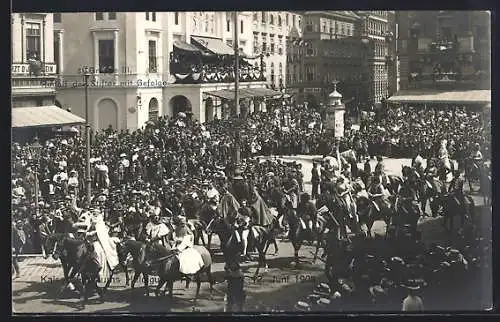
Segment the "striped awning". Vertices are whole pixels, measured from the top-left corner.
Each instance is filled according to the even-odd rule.
[[[234,55],[234,50],[220,39],[214,38],[196,36],[192,36],[191,39],[194,40],[195,44],[197,44],[201,46],[205,49],[209,51],[214,54],[221,55]]]
[[[82,118],[57,106],[41,106],[37,107],[20,107],[12,108],[12,128],[43,127],[69,125],[81,124],[85,123],[85,119]]]
[[[264,88],[245,88],[243,89],[239,89],[238,93],[240,99],[255,97],[272,97],[283,96],[284,94],[280,92]],[[209,91],[205,92],[205,94],[229,100],[235,100],[235,89],[228,90],[224,89],[224,90]]]
[[[431,103],[454,104],[486,104],[491,102],[491,90],[480,90],[458,91],[409,91],[400,91],[388,99],[388,102],[401,103]]]

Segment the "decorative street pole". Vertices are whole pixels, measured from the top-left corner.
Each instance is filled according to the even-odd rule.
[[[235,61],[234,65],[235,83],[235,102],[236,124],[236,130],[235,155],[235,162],[238,167],[241,162],[241,144],[240,139],[241,124],[242,122],[240,113],[239,96],[239,48],[238,25],[238,13],[236,10],[234,13],[234,44],[233,42]]]
[[[88,96],[88,85],[89,87],[88,81],[90,74],[85,72],[84,76],[85,82],[85,110],[86,132],[85,130],[86,136],[86,181],[87,203],[89,208],[91,204],[91,185],[92,179],[91,181],[90,160],[90,152],[91,148],[90,131],[89,113]]]
[[[31,153],[34,160],[35,169],[34,173],[35,177],[35,213],[38,217],[39,213],[39,184],[38,179],[39,164],[40,154],[42,149],[42,145],[39,142],[38,137],[35,137],[33,144],[31,146]]]

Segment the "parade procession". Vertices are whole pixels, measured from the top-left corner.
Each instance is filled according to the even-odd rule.
[[[12,310],[16,313],[310,312],[350,312],[354,311],[415,312],[453,310],[485,310],[491,303],[492,248],[491,227],[491,89],[472,87],[487,81],[490,72],[478,50],[485,47],[476,13],[455,14],[454,20],[468,19],[468,28],[453,24],[443,12],[345,11],[205,12],[83,13],[95,20],[81,54],[68,49],[82,42],[71,24],[87,29],[86,22],[72,13],[13,14],[13,25],[27,30],[25,47],[23,33],[13,36],[13,60],[29,71],[12,77],[13,95],[11,160],[12,280]],[[108,29],[131,17],[147,22],[130,27],[147,29],[146,56],[131,65],[149,64],[147,74],[121,69],[125,42],[121,29]],[[330,45],[373,54],[360,62],[361,79],[356,83],[357,66],[328,65],[327,70],[311,66],[309,58]],[[53,99],[47,98],[49,85],[39,86],[41,98],[35,103],[21,89],[23,80],[52,83]],[[53,52],[39,46],[53,29],[57,42]],[[123,79],[145,82],[146,77],[164,79],[147,86],[124,84]],[[346,58],[344,49],[321,58],[333,62]],[[295,64],[303,64],[307,75],[295,77]],[[272,33],[271,42],[259,44],[260,34]],[[80,82],[81,86],[61,86],[61,79]],[[318,79],[322,91],[306,91]],[[112,82],[109,86],[93,86],[91,81]],[[329,31],[336,37],[313,39]],[[180,26],[190,32],[179,39]],[[86,70],[78,76],[70,70]],[[396,43],[406,44],[396,52]],[[422,24],[437,26],[423,30]],[[158,33],[156,22],[164,23]]]

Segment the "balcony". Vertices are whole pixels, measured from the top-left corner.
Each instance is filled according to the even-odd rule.
[[[24,63],[13,63],[11,66],[12,96],[30,96],[51,95],[55,94],[56,66],[55,64],[46,64],[40,63],[36,64]]]

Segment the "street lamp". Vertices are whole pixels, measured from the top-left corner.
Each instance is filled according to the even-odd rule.
[[[31,156],[32,156],[34,162],[35,168],[35,172],[34,170],[35,176],[35,212],[38,217],[39,211],[39,191],[38,174],[39,162],[41,151],[43,147],[39,142],[37,137],[35,137],[34,141],[29,148]]]
[[[88,96],[88,89],[89,85],[88,80],[90,76],[89,72],[84,74],[85,98],[85,110],[86,132],[85,130],[86,136],[86,181],[87,203],[90,208],[91,201],[91,181],[90,160],[90,151],[91,147],[90,132],[89,111]]]

